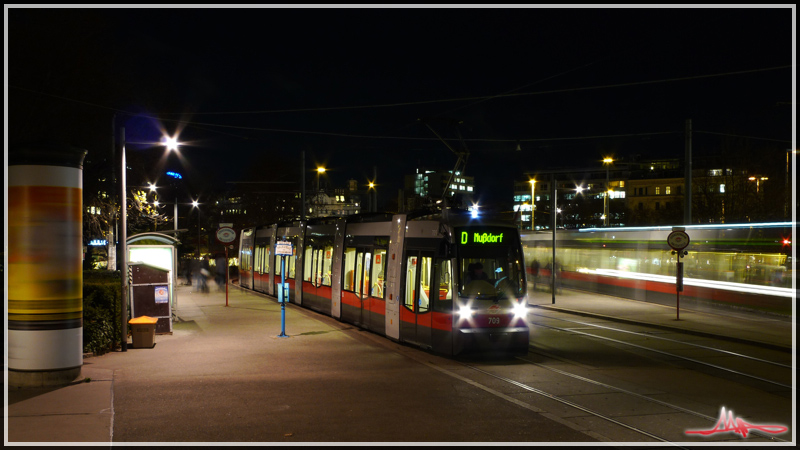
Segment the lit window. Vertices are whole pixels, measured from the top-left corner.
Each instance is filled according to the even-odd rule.
[[[666,195],[670,195],[671,193],[671,188],[670,186],[666,186],[665,189],[665,193]]]
[[[721,193],[725,193],[725,184],[720,184],[719,187],[719,192]]]
[[[658,187],[655,187],[655,195],[660,195],[660,187],[656,186]]]
[[[467,190],[468,192],[472,192],[473,190],[473,186],[467,186]]]

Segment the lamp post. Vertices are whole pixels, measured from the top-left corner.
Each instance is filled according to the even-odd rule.
[[[604,226],[609,226],[610,212],[610,201],[609,197],[610,183],[610,175],[609,171],[610,165],[614,161],[611,157],[607,157],[603,159],[603,163],[606,167],[606,182],[604,191]]]
[[[326,171],[326,168],[322,167],[317,167],[317,194],[319,194],[321,188],[320,185],[320,175]]]
[[[370,212],[375,212],[377,208],[376,209],[377,197],[377,192],[375,187],[375,183],[371,180],[368,185],[368,196],[370,200]],[[369,192],[371,190],[374,192]],[[374,195],[374,199],[373,201],[373,197]]]
[[[751,181],[755,181],[757,189],[756,192],[759,193],[760,189],[760,181],[764,181],[768,180],[768,177],[760,177],[753,176],[749,177],[750,182]]]
[[[580,212],[580,210],[578,207],[578,198],[577,196],[582,194],[585,189],[582,185],[578,184],[575,188],[576,193],[575,200],[572,206]],[[578,220],[575,224],[576,227],[580,228],[580,222],[581,217],[580,213],[574,215],[577,216]],[[562,223],[564,223],[566,219],[562,215]],[[559,209],[556,213],[562,213]],[[566,227],[566,223],[564,226]]]
[[[789,209],[790,199],[791,195],[790,194],[789,184],[790,162],[790,155],[794,155],[798,153],[796,149],[791,149],[786,151],[786,165],[785,188],[785,192],[784,215],[784,220],[787,221],[790,219],[789,215],[790,207]]]
[[[121,306],[120,310],[121,330],[121,351],[127,352],[127,326],[128,304],[128,272],[127,249],[127,190],[126,177],[127,171],[126,148],[126,138],[125,127],[120,127],[120,141],[121,149],[120,153],[121,163],[120,186],[121,197],[120,198],[120,218],[119,247],[118,255],[121,274]],[[179,144],[176,137],[172,137],[166,136],[161,143],[167,147],[167,151],[177,150]],[[155,191],[155,186],[151,184],[150,189]]]
[[[128,284],[127,245],[127,198],[126,177],[127,167],[126,157],[125,128],[121,127],[121,165],[120,188],[121,193],[120,202],[120,219],[119,248],[122,250],[118,253],[121,275],[121,306],[120,310],[121,330],[121,351],[126,353],[127,349]]]
[[[535,185],[536,181],[535,178],[528,181],[531,185],[531,231],[535,230]]]
[[[174,203],[172,204],[173,206],[173,213],[174,231],[176,231],[177,233],[178,227],[178,200],[176,196]],[[153,205],[157,208],[164,205],[169,205],[169,203],[162,203],[157,200],[153,201]]]
[[[197,200],[193,200],[192,203],[193,208],[197,208],[198,215],[197,228],[198,234],[198,238],[196,252],[196,256],[199,261],[200,255],[201,232],[200,219],[200,214],[199,203]]]

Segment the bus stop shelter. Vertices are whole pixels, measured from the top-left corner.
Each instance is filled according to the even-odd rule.
[[[127,260],[129,263],[142,263],[169,271],[168,279],[169,287],[169,302],[170,310],[174,312],[178,302],[176,290],[178,275],[178,260],[177,247],[180,242],[177,238],[163,233],[155,232],[147,232],[130,236],[127,240]]]

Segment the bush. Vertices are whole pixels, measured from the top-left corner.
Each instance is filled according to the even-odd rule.
[[[113,272],[97,270],[83,271],[83,351],[93,353],[97,355],[113,350],[116,346],[121,344],[120,339],[120,313],[121,309],[120,277],[119,272]]]

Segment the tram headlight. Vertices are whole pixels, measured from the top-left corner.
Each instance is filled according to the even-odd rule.
[[[517,318],[526,318],[527,316],[528,309],[527,308],[527,303],[524,301],[515,305],[513,308],[514,317]]]
[[[459,309],[458,313],[460,319],[466,319],[472,316],[473,312],[471,308],[470,307],[466,305],[462,305]]]

